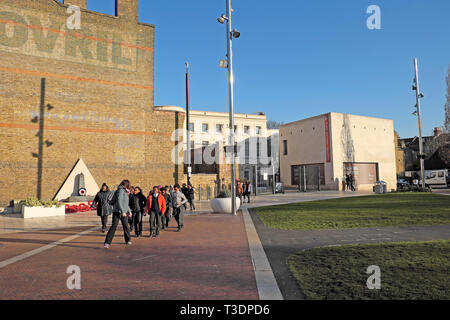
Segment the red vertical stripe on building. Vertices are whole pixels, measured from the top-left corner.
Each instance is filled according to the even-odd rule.
[[[329,114],[326,114],[325,117],[325,128],[326,146],[326,154],[328,164],[330,162],[331,162],[330,142],[329,125]]]

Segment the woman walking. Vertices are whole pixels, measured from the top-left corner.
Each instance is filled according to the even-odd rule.
[[[128,223],[128,219],[131,215],[131,211],[129,207],[129,198],[128,194],[130,187],[130,183],[128,180],[124,180],[119,186],[112,199],[110,203],[113,205],[113,222],[111,226],[105,239],[104,247],[107,249],[111,247],[110,246],[114,237],[119,221],[121,221],[124,233],[125,242],[127,245],[131,245],[131,238],[130,231]]]
[[[136,237],[141,237],[142,235],[142,225],[143,217],[145,213],[147,200],[143,193],[142,194],[142,189],[139,187],[135,187],[134,198],[133,196],[134,203],[133,208],[134,206],[134,228]]]
[[[106,230],[107,226],[108,216],[110,216],[112,212],[112,207],[108,202],[108,198],[111,192],[108,187],[106,183],[103,183],[103,184],[100,190],[95,197],[92,204],[91,208],[97,208],[97,214],[100,218],[101,216],[102,230],[103,234]]]

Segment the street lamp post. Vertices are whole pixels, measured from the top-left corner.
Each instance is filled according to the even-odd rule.
[[[231,183],[232,205],[232,211],[233,215],[236,215],[236,184],[235,169],[236,163],[235,156],[236,150],[234,126],[234,85],[233,62],[233,57],[232,42],[233,38],[240,38],[240,33],[236,29],[232,30],[232,14],[233,10],[231,6],[231,0],[226,0],[226,15],[223,15],[217,19],[223,25],[226,21],[227,49],[227,59],[226,63],[221,62],[220,66],[228,68],[228,80],[229,102],[229,145],[232,149],[231,174]]]
[[[190,63],[186,62],[186,113],[186,129],[187,157],[188,170],[187,177],[187,182],[188,186],[190,185],[191,181],[191,174],[192,170],[191,163],[191,154],[190,143],[191,145],[190,138],[190,127],[189,129],[190,121],[190,112],[189,85],[189,64]]]
[[[418,66],[418,62],[417,58],[414,59],[415,77],[414,82],[413,89],[416,93],[416,114],[418,119],[419,149],[419,153],[421,177],[421,184],[423,189],[425,188],[424,165],[423,143],[422,139],[421,122],[421,115],[420,100],[425,96],[420,92],[419,83]]]

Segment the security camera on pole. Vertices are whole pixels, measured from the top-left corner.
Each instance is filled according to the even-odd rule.
[[[424,162],[425,156],[423,153],[423,145],[421,127],[421,116],[420,99],[424,98],[424,94],[420,93],[419,83],[418,68],[418,62],[417,58],[414,59],[415,75],[414,84],[411,90],[416,91],[416,110],[413,114],[417,116],[418,120],[419,148],[419,154],[418,156],[420,160],[420,169],[421,173],[420,175],[422,188],[424,189],[425,187],[424,166]]]
[[[236,157],[234,123],[234,91],[233,87],[234,83],[233,66],[233,59],[232,42],[233,38],[240,38],[240,33],[236,29],[232,30],[232,14],[233,10],[231,6],[231,0],[226,0],[226,15],[223,14],[217,19],[219,23],[224,24],[226,21],[227,31],[227,60],[221,60],[219,64],[220,67],[229,69],[228,70],[229,104],[229,129],[230,133],[229,138],[229,146],[232,150],[231,177],[232,208],[233,215],[236,215],[236,195],[235,158]]]

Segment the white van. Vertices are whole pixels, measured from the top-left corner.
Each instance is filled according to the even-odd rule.
[[[430,186],[433,187],[447,187],[448,174],[448,170],[428,170],[430,171],[425,171],[425,184]]]

